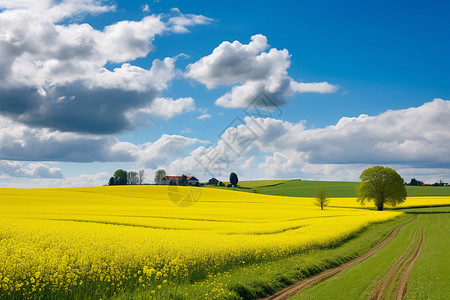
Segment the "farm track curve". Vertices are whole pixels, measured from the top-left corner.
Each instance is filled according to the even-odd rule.
[[[265,300],[282,300],[287,299],[301,292],[305,288],[315,284],[319,283],[328,279],[336,275],[346,269],[365,260],[370,257],[383,247],[393,239],[397,236],[398,232],[405,226],[409,224],[417,219],[417,215],[416,213],[412,219],[393,229],[389,235],[383,240],[369,251],[358,257],[334,268],[328,269],[320,273],[308,278],[304,279],[285,288],[270,296],[262,299]]]
[[[407,281],[412,267],[420,254],[424,238],[423,228],[419,238],[416,233],[413,239],[407,250],[405,252],[392,266],[389,270],[379,281],[377,285],[372,292],[372,296],[371,299],[376,300],[389,299],[402,300],[406,293]],[[395,293],[393,294],[394,289],[395,289]]]

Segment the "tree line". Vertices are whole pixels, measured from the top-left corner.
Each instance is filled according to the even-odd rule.
[[[109,181],[109,185],[139,185],[143,183],[144,177],[144,170],[132,171],[128,171],[121,169],[117,169],[112,176]]]

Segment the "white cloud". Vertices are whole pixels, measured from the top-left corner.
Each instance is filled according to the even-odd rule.
[[[58,178],[17,177],[13,177],[8,175],[2,174],[0,171],[0,186],[8,188],[21,188],[25,187],[30,188],[49,188],[72,187],[100,186],[107,184],[111,174],[104,172],[93,174],[84,174],[77,176]]]
[[[145,167],[155,169],[160,166],[166,165],[177,158],[186,156],[189,152],[187,151],[194,145],[200,143],[205,143],[205,141],[193,138],[190,138],[178,135],[168,135],[164,134],[159,139],[152,143],[147,143],[140,145],[139,149],[136,153],[137,158],[137,164],[147,166]]]
[[[280,50],[273,48],[266,52],[269,46],[264,35],[259,34],[252,36],[250,44],[242,44],[238,41],[230,42],[222,42],[211,54],[188,66],[185,76],[196,80],[204,84],[210,89],[225,85],[233,85],[232,90],[216,100],[217,106],[230,107],[265,106],[258,102],[257,96],[263,93],[270,98],[273,106],[286,104],[286,98],[292,94],[309,92],[318,93],[335,93],[338,87],[327,82],[302,83],[296,81],[289,76],[287,70],[290,65],[290,55],[287,49]]]
[[[208,113],[208,109],[204,108],[199,108],[198,111],[202,114],[196,118],[199,120],[203,120],[208,119],[212,117],[211,114]]]
[[[243,83],[249,80],[257,80],[264,79],[272,73],[281,73],[289,67],[289,54],[286,49],[278,51],[274,49],[269,53],[262,53],[268,46],[266,37],[260,34],[251,37],[251,42],[246,45],[236,41],[232,43],[226,41],[222,43],[209,55],[192,64],[188,65],[186,76],[194,79],[204,84],[211,89],[221,85],[230,85],[238,83]]]
[[[142,9],[143,12],[150,12],[150,8],[148,4],[145,4]]]
[[[172,8],[171,11],[176,14],[176,16],[170,17],[168,21],[169,26],[172,32],[179,33],[184,33],[189,32],[188,27],[199,25],[204,25],[210,23],[213,19],[206,17],[202,15],[187,14],[183,14],[178,8]]]
[[[180,98],[174,100],[171,98],[157,98],[153,101],[151,105],[142,109],[138,110],[135,114],[149,115],[157,118],[161,118],[167,120],[184,113],[194,111],[196,108],[194,99],[190,97]]]
[[[0,3],[0,8],[11,10],[29,10],[38,13],[45,14],[48,18],[54,22],[57,22],[69,17],[75,17],[86,14],[98,14],[116,10],[116,5],[112,5],[102,4],[107,1],[97,0],[64,0],[57,3],[52,0],[2,0]]]
[[[197,117],[198,120],[202,120],[209,119],[212,117],[209,113],[205,113]]]
[[[10,161],[0,160],[0,175],[6,175],[10,177],[38,178],[63,178],[62,170],[58,168],[49,166],[39,162],[33,163],[26,163],[15,161]]]
[[[323,94],[328,93],[333,93],[337,91],[338,87],[335,85],[330,84],[327,82],[317,82],[311,83],[295,82],[291,82],[291,87],[293,91],[300,93],[305,93],[309,92],[314,93],[319,93]]]

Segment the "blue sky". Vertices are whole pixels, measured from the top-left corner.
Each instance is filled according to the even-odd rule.
[[[162,168],[174,175],[185,173],[206,180],[213,176],[226,180],[230,171],[236,171],[241,179],[298,178],[326,180],[356,180],[363,169],[376,163],[395,167],[407,182],[413,177],[428,182],[449,180],[450,114],[450,39],[448,35],[450,4],[446,1],[156,1],[18,1],[0,0],[0,124],[0,186],[28,187],[45,186],[79,186],[104,184],[116,169],[146,169],[146,182],[152,182],[155,169]],[[269,109],[258,100],[261,92],[276,105],[273,116],[254,119],[247,116],[246,107]],[[237,136],[249,142],[235,146]]]

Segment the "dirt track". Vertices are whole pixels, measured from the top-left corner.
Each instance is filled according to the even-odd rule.
[[[422,246],[424,237],[423,228],[420,237],[420,239],[416,233],[410,245],[403,255],[395,262],[387,273],[380,280],[375,288],[372,292],[372,299],[380,300],[385,299],[390,299],[401,300],[406,293],[407,281],[408,277],[413,265],[419,256]],[[398,283],[398,287],[396,287]]]
[[[405,223],[393,229],[389,236],[373,248],[364,254],[356,258],[341,265],[324,271],[318,274],[298,282],[281,290],[275,294],[263,299],[268,300],[283,300],[293,296],[297,294],[306,287],[319,283],[332,277],[344,270],[367,259],[387,244],[391,240],[396,237],[401,228],[408,224],[412,222],[417,219],[417,213],[412,219]]]

